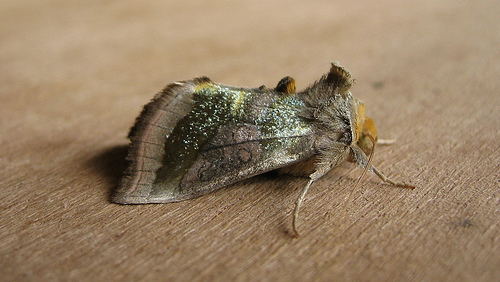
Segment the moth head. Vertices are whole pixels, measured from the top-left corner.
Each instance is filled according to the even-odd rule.
[[[377,130],[373,121],[373,120],[365,115],[365,105],[360,102],[358,106],[357,113],[357,117],[355,127],[355,136],[357,145],[366,155],[370,155],[373,147],[373,141],[377,142]]]

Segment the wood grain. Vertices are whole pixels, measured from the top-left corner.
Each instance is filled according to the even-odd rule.
[[[143,5],[136,1],[104,1],[78,2],[22,0],[0,3],[0,93],[2,100],[0,115],[0,208],[0,277],[4,280],[228,280],[432,280],[491,281],[500,279],[500,147],[499,20],[500,4],[494,1],[338,1],[252,2],[208,1],[168,3],[154,0]],[[347,163],[319,180],[307,195],[301,211],[301,237],[290,238],[293,203],[307,180],[270,173],[255,177],[199,198],[175,204],[123,206],[110,203],[110,196],[124,169],[128,130],[144,104],[167,83],[203,75],[223,84],[257,87],[261,85],[273,86],[286,74],[296,79],[298,89],[304,88],[328,70],[330,61],[338,61],[348,68],[357,81],[352,93],[366,103],[368,115],[376,121],[381,139],[397,138],[395,145],[378,147],[373,163],[390,176],[417,186],[415,190],[395,188],[381,183],[375,176],[368,177],[349,204],[345,202],[360,171]]]

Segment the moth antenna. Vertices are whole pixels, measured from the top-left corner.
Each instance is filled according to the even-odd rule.
[[[294,209],[292,225],[294,234],[293,237],[298,237],[299,235],[298,231],[297,230],[297,221],[299,213],[299,210],[302,202],[312,183],[314,182],[314,179],[310,179],[306,186],[303,188],[296,202],[295,209]]]
[[[366,175],[371,165],[374,153],[375,146],[375,142],[376,143],[374,139],[371,135],[368,135],[372,142],[372,146],[368,161],[356,183],[349,196],[341,216],[341,220],[344,218],[347,211],[348,206],[352,200],[355,192],[363,179]]]

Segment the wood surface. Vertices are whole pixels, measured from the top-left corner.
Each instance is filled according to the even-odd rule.
[[[491,281],[500,279],[500,64],[500,1],[397,1],[144,1],[45,1],[21,0],[0,2],[0,121],[0,276],[3,281],[189,280],[318,281],[403,281]],[[306,179],[269,173],[243,181],[200,198],[172,204],[122,206],[110,202],[110,196],[124,170],[128,131],[143,106],[168,83],[204,75],[219,83],[249,87],[274,86],[282,76],[291,75],[301,90],[328,71],[330,61],[339,61],[357,79],[352,93],[367,104],[367,113],[376,121],[380,138],[397,139],[394,145],[377,147],[373,163],[394,179],[415,184],[416,190],[396,188],[383,183],[371,174],[355,192],[351,203],[345,203],[361,171],[347,162],[315,183],[305,198],[299,220],[300,238],[290,237],[293,205]]]

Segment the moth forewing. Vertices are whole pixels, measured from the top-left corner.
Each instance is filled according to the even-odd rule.
[[[207,78],[202,78],[169,85],[146,106],[132,130],[129,157],[131,163],[119,188],[113,197],[113,201],[124,204],[175,202],[195,197],[257,174],[272,170],[312,157],[315,153],[314,144],[313,125],[299,114],[305,105],[292,93],[294,88],[285,86],[286,93],[264,88],[242,88],[222,85],[214,83]],[[173,107],[169,102],[180,104]],[[177,111],[180,105],[182,112]]]

